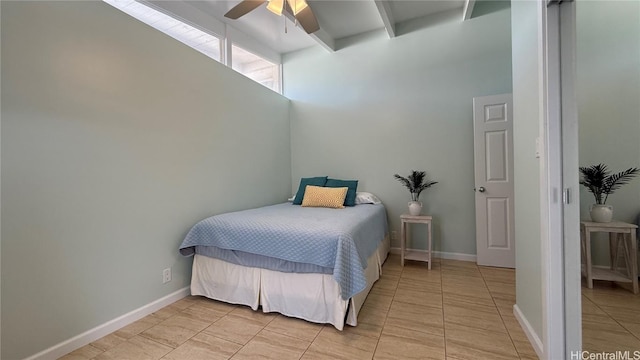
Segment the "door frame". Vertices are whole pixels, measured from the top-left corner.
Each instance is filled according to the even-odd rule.
[[[576,1],[562,2],[559,7],[560,19],[561,99],[562,133],[563,208],[564,284],[565,358],[569,358],[582,348],[581,263],[580,234],[579,229],[580,217],[579,152],[578,112],[575,82],[576,78]]]
[[[544,1],[540,1],[542,33],[541,40],[542,68],[540,73],[542,88],[542,100],[540,104],[543,120],[540,124],[544,147],[541,170],[541,188],[542,282],[542,317],[543,326],[542,333],[543,352],[546,359],[564,359],[565,349],[564,294],[563,287],[564,282],[562,234],[563,221],[560,194],[562,188],[561,137],[560,59],[559,46],[559,10],[557,4]]]
[[[572,167],[574,159],[569,159],[572,163],[563,164],[563,135],[569,146],[577,146],[577,126],[571,132],[563,134],[563,125],[568,125],[577,118],[573,85],[575,66],[575,5],[573,1],[544,0],[539,2],[539,22],[541,34],[540,49],[542,69],[539,73],[542,86],[541,91],[543,100],[540,105],[543,118],[541,125],[544,147],[542,159],[541,192],[542,264],[542,272],[543,352],[546,359],[571,358],[571,352],[581,350],[581,322],[580,305],[580,279],[575,277],[576,259],[579,270],[579,242],[574,241],[570,236],[565,237],[564,228],[566,220],[568,226],[579,226],[570,210],[566,212],[569,217],[565,218],[565,206],[572,207],[578,206],[576,201],[564,205],[565,189],[576,189],[577,200],[577,178],[563,178],[563,167]],[[567,124],[562,124],[566,117]]]

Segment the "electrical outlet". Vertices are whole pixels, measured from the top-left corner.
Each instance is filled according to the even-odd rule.
[[[398,239],[397,235],[397,231],[391,231],[391,240],[396,240]]]
[[[170,282],[172,277],[171,272],[171,268],[167,268],[163,270],[163,284]]]

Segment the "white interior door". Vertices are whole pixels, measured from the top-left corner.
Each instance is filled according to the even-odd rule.
[[[474,120],[474,151],[475,185],[477,264],[481,265],[514,268],[515,264],[514,195],[513,172],[513,125],[512,94],[507,94],[473,98]]]

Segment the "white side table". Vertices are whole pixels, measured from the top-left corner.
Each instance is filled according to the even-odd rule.
[[[401,265],[404,266],[405,259],[419,261],[428,261],[428,269],[430,270],[432,266],[432,216],[426,215],[415,215],[403,214],[400,216],[401,222],[400,236],[401,248]],[[427,238],[428,242],[428,249],[427,253],[409,250],[406,249],[406,240],[408,231],[407,224],[411,223],[427,224],[428,228]]]
[[[592,288],[594,279],[622,282],[630,282],[634,294],[639,293],[638,283],[637,252],[636,233],[637,225],[621,222],[599,223],[593,222],[581,221],[581,235],[582,259],[584,263],[583,274],[586,278],[588,288]],[[591,256],[591,232],[600,232],[609,233],[610,258],[611,264],[610,269],[593,268]],[[618,262],[618,251],[621,244],[623,251],[623,256],[626,266],[626,274],[620,273],[616,267]]]

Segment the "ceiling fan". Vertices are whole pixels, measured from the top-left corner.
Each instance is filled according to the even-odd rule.
[[[263,4],[268,2],[267,9],[277,15],[282,15],[283,11],[285,11],[293,15],[297,21],[308,34],[312,33],[320,29],[316,18],[305,0],[243,0],[224,15],[226,17],[232,19],[237,19],[253,10]]]

